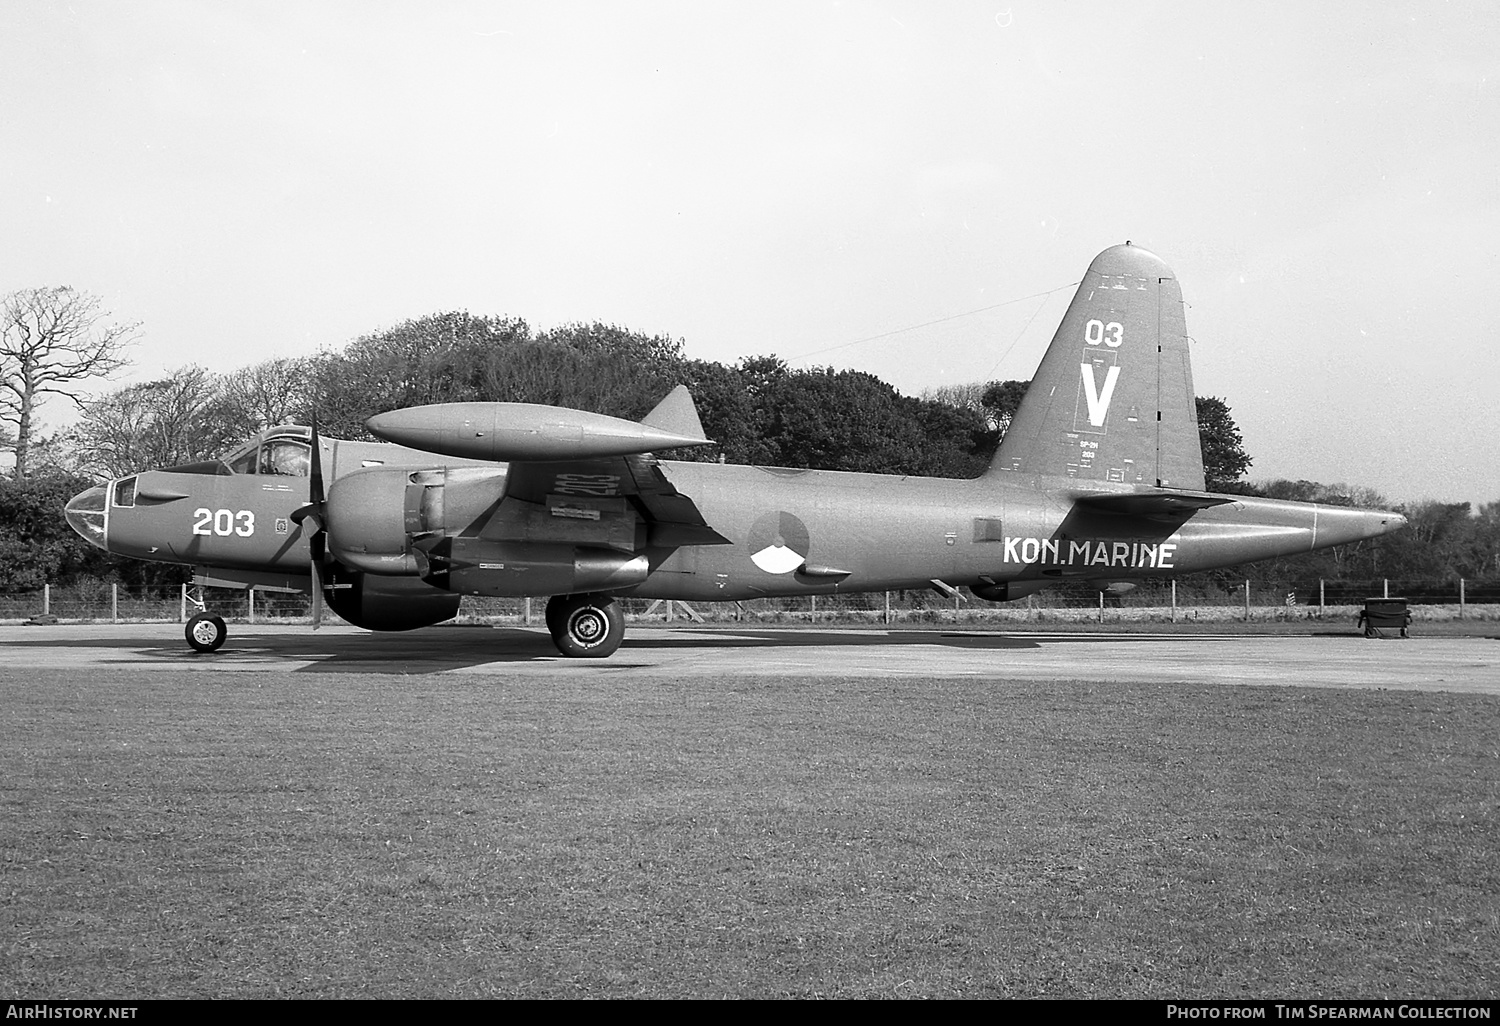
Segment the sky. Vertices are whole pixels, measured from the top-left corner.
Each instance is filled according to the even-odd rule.
[[[482,3],[10,0],[0,6],[0,291],[63,283],[98,295],[115,320],[142,324],[130,371],[95,388],[153,379],[190,364],[224,372],[272,357],[308,355],[415,317],[447,310],[520,317],[536,328],[596,320],[681,339],[688,357],[726,362],[773,352],[795,365],[868,370],[911,396],[941,385],[1032,376],[1083,271],[1098,251],[1129,239],[1166,259],[1185,291],[1196,391],[1228,402],[1252,457],[1251,480],[1304,479],[1374,489],[1393,501],[1500,501],[1500,458],[1473,439],[1494,438],[1500,395],[1491,295],[1500,283],[1500,9],[1489,3],[1066,3],[807,0]],[[66,422],[65,404],[43,411],[48,427]]]

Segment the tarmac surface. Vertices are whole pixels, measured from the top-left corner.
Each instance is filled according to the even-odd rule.
[[[325,672],[406,675],[462,673],[522,678],[728,678],[772,675],[846,678],[983,676],[997,679],[1180,682],[1340,688],[1373,688],[1500,694],[1500,636],[1366,639],[1347,630],[1309,636],[955,629],[660,627],[630,626],[623,647],[607,660],[577,660],[560,657],[542,627],[441,626],[407,633],[373,633],[347,626],[261,625],[231,624],[228,642],[215,654],[198,654],[187,647],[180,624],[153,623],[0,626],[0,681],[14,683],[36,670],[169,672]]]

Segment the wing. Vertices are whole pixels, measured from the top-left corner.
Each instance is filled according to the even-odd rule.
[[[680,385],[639,423],[576,410],[511,403],[459,403],[399,410],[372,418],[368,427],[381,438],[451,456],[506,462],[503,489],[496,494],[493,471],[486,474],[490,481],[466,507],[454,490],[443,501],[443,537],[499,542],[573,545],[635,553],[694,545],[730,544],[729,540],[710,527],[692,500],[681,494],[665,476],[651,450],[709,445],[687,389]],[[466,472],[450,470],[432,472],[447,492]]]
[[[564,540],[537,536],[536,524],[561,520],[573,525],[564,531],[543,531],[544,535],[566,534],[566,540],[638,549],[730,544],[729,540],[710,527],[691,498],[680,493],[661,471],[658,461],[651,453],[598,459],[549,462],[512,462],[509,471],[505,498],[481,533],[487,537],[517,536],[504,530],[505,523],[520,522],[528,526],[527,540]]]

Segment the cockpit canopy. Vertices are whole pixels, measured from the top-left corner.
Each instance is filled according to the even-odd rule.
[[[311,443],[311,428],[299,425],[286,425],[267,429],[228,454],[223,460],[234,474],[304,477],[310,474]]]

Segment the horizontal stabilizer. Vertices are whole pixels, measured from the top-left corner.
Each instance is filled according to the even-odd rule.
[[[1189,515],[1195,511],[1233,502],[1233,497],[1201,492],[1157,490],[1141,492],[1081,495],[1074,498],[1077,504],[1102,512],[1129,515]]]
[[[433,453],[463,458],[508,462],[587,460],[644,453],[662,449],[709,445],[684,390],[692,423],[687,425],[680,401],[670,396],[652,414],[666,410],[661,419],[688,428],[689,434],[594,413],[544,405],[513,403],[455,403],[421,406],[381,413],[366,421],[367,429],[382,439]]]

